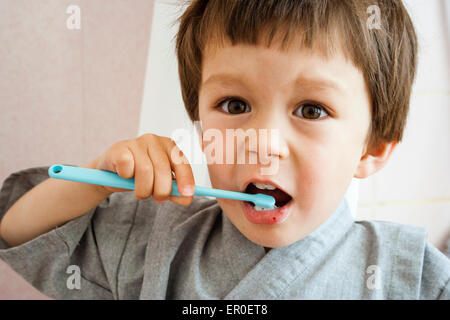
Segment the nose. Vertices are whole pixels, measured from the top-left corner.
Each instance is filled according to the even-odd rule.
[[[271,101],[271,105],[267,105],[261,108],[260,112],[256,113],[249,124],[258,131],[257,146],[253,146],[249,145],[248,151],[251,153],[256,153],[262,161],[267,161],[270,159],[277,158],[277,160],[286,159],[289,155],[288,138],[289,130],[289,125],[284,112],[285,108],[281,105],[278,105],[275,101]]]

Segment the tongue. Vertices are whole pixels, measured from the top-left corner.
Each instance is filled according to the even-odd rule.
[[[281,207],[292,199],[293,198],[283,191],[277,188],[273,190],[264,189],[260,189],[255,186],[251,183],[250,183],[246,189],[246,193],[253,194],[257,194],[259,193],[268,195],[274,197],[276,201],[276,206]]]

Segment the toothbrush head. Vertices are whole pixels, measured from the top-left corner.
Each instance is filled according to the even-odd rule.
[[[267,208],[274,208],[275,204],[276,201],[274,197],[264,194],[259,193],[253,195],[251,202],[253,202],[255,206],[257,206]]]

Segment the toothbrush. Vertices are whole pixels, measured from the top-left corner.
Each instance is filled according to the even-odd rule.
[[[134,178],[124,179],[117,174],[109,171],[85,168],[57,164],[49,167],[48,172],[49,176],[53,178],[92,184],[134,190],[135,186]],[[238,192],[195,186],[194,195],[201,196],[209,196],[217,198],[222,198],[254,202],[253,203],[257,206],[267,208],[274,208],[275,204],[275,199],[271,196],[263,194],[250,194]],[[172,182],[172,190],[171,195],[176,196],[181,196],[178,190],[177,183],[174,179]]]

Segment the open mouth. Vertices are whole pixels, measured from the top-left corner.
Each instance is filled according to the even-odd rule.
[[[252,202],[243,201],[243,208],[245,215],[249,221],[255,224],[274,224],[283,222],[289,214],[293,198],[285,191],[269,183],[250,182],[245,189],[244,193],[255,194],[262,193],[271,196],[275,198],[275,208],[271,208],[269,209],[255,206]]]
[[[280,208],[284,206],[293,199],[289,194],[282,190],[270,184],[260,183],[256,183],[250,182],[247,186],[244,193],[255,194],[262,193],[271,196],[275,198],[275,204],[277,208],[274,209]],[[266,209],[257,207],[251,202],[247,202],[251,205],[257,210],[274,210],[272,209]]]

